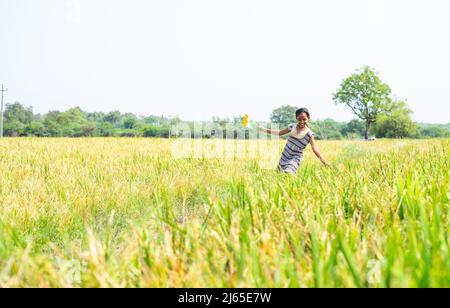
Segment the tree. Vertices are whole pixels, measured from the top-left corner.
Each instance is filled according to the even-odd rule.
[[[25,131],[26,127],[27,126],[23,123],[15,119],[12,120],[7,121],[9,122],[5,122],[4,128],[4,132],[5,136],[8,136],[17,137],[26,135]]]
[[[137,117],[137,116],[131,113],[128,113],[123,115],[122,120],[123,120],[122,127],[128,130],[133,130],[133,129],[137,130],[141,128],[143,124]]]
[[[101,123],[96,123],[96,135],[98,136],[105,137],[109,137],[114,136],[114,128],[112,123],[108,122],[99,122]]]
[[[450,133],[446,132],[444,129],[437,127],[422,127],[420,130],[420,136],[423,138],[441,138],[445,137],[450,136]]]
[[[25,125],[30,123],[33,119],[33,115],[32,108],[30,107],[26,108],[21,104],[18,102],[16,102],[12,104],[6,104],[5,112],[4,114],[5,122],[12,121],[17,121]]]
[[[353,119],[344,126],[341,131],[342,135],[349,137],[350,136],[356,136],[359,138],[364,135],[365,130],[365,126],[364,122],[358,119]]]
[[[90,113],[87,113],[85,117],[88,120],[94,122],[100,122],[104,119],[105,115],[104,113],[100,112],[94,112]]]
[[[333,99],[336,104],[343,104],[349,107],[353,112],[356,115],[365,122],[365,138],[368,139],[369,130],[376,121],[378,116],[383,113],[388,112],[391,108],[391,90],[389,86],[381,81],[377,73],[367,66],[359,70],[351,76],[343,81],[339,89],[333,95]]]
[[[81,125],[81,126],[78,131],[78,133],[73,137],[92,137],[96,128],[95,123],[86,122],[88,123]]]
[[[83,137],[92,136],[95,129],[95,125],[86,119],[86,113],[82,111],[79,107],[75,107],[68,110],[60,114],[58,118],[58,123],[60,123],[63,134],[63,136],[74,137]]]
[[[6,104],[4,116],[4,132],[5,136],[15,136],[13,137],[22,136],[26,136],[26,128],[33,120],[34,115],[31,107],[25,108],[20,102],[16,102],[12,104]]]
[[[25,134],[28,136],[45,137],[46,135],[45,125],[42,122],[38,121],[33,121],[28,125],[26,126],[25,130]]]
[[[296,122],[296,118],[295,115],[297,108],[293,106],[286,105],[278,108],[272,111],[272,113],[270,117],[271,122],[279,124],[282,127],[286,127],[290,124]]]
[[[46,128],[42,130],[44,135],[48,136],[59,137],[82,137],[93,136],[96,127],[95,123],[87,120],[86,115],[79,107],[75,107],[77,108],[72,108],[64,112],[54,111],[48,113],[45,117],[43,123]]]
[[[59,111],[49,111],[44,117],[43,121],[45,129],[44,128],[45,134],[45,136],[52,137],[59,137],[63,136],[60,123],[59,124],[59,119],[61,112]]]
[[[162,129],[158,127],[152,126],[145,126],[142,131],[144,137],[160,137],[161,135],[161,131]]]
[[[167,123],[169,120],[162,116],[157,116],[151,115],[147,117],[145,117],[144,116],[143,121],[145,124],[149,124],[155,126],[160,126]]]
[[[450,136],[450,123],[448,124],[431,124],[421,123],[420,126],[420,137],[423,138],[449,138]]]
[[[121,118],[121,113],[118,111],[113,111],[115,112],[111,112],[104,116],[103,120],[110,123],[114,125],[120,122]]]
[[[326,119],[324,120],[320,120],[312,122],[309,124],[310,128],[314,131],[318,140],[329,139],[339,140],[343,138],[342,137],[341,131],[344,125],[343,123],[336,122],[335,120],[331,119]]]
[[[417,124],[412,121],[411,117],[412,111],[408,108],[405,102],[401,101],[393,102],[392,109],[388,114],[384,114],[380,116],[375,126],[375,132],[377,137],[384,138],[404,138],[417,137],[419,132],[419,128]]]

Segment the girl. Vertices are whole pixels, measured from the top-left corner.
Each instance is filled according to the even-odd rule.
[[[291,124],[286,129],[279,131],[269,129],[259,126],[258,129],[266,133],[281,136],[290,133],[287,143],[283,151],[278,167],[279,170],[286,173],[296,174],[299,166],[303,159],[303,153],[308,144],[310,143],[313,151],[325,166],[329,167],[330,165],[322,156],[315,142],[314,133],[309,129],[308,124],[311,116],[307,108],[301,108],[296,111],[297,124]]]

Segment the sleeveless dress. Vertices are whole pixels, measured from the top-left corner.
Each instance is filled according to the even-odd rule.
[[[279,171],[292,174],[296,174],[304,156],[304,150],[310,142],[310,138],[315,134],[309,129],[305,135],[299,138],[296,134],[296,128],[297,124],[292,124],[287,127],[291,132],[281,156],[278,167]]]

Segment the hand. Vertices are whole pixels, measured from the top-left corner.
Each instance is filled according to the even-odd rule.
[[[322,163],[328,168],[331,168],[331,164],[325,161],[325,162]]]

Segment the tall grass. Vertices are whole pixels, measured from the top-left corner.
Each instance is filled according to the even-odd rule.
[[[330,169],[323,168],[308,149],[304,163],[295,177],[284,175],[261,167],[258,158],[229,160],[198,158],[173,158],[170,140],[136,139],[5,139],[0,141],[0,287],[446,287],[450,285],[449,222],[449,186],[450,140],[420,141],[320,142],[321,151],[335,166]]]

